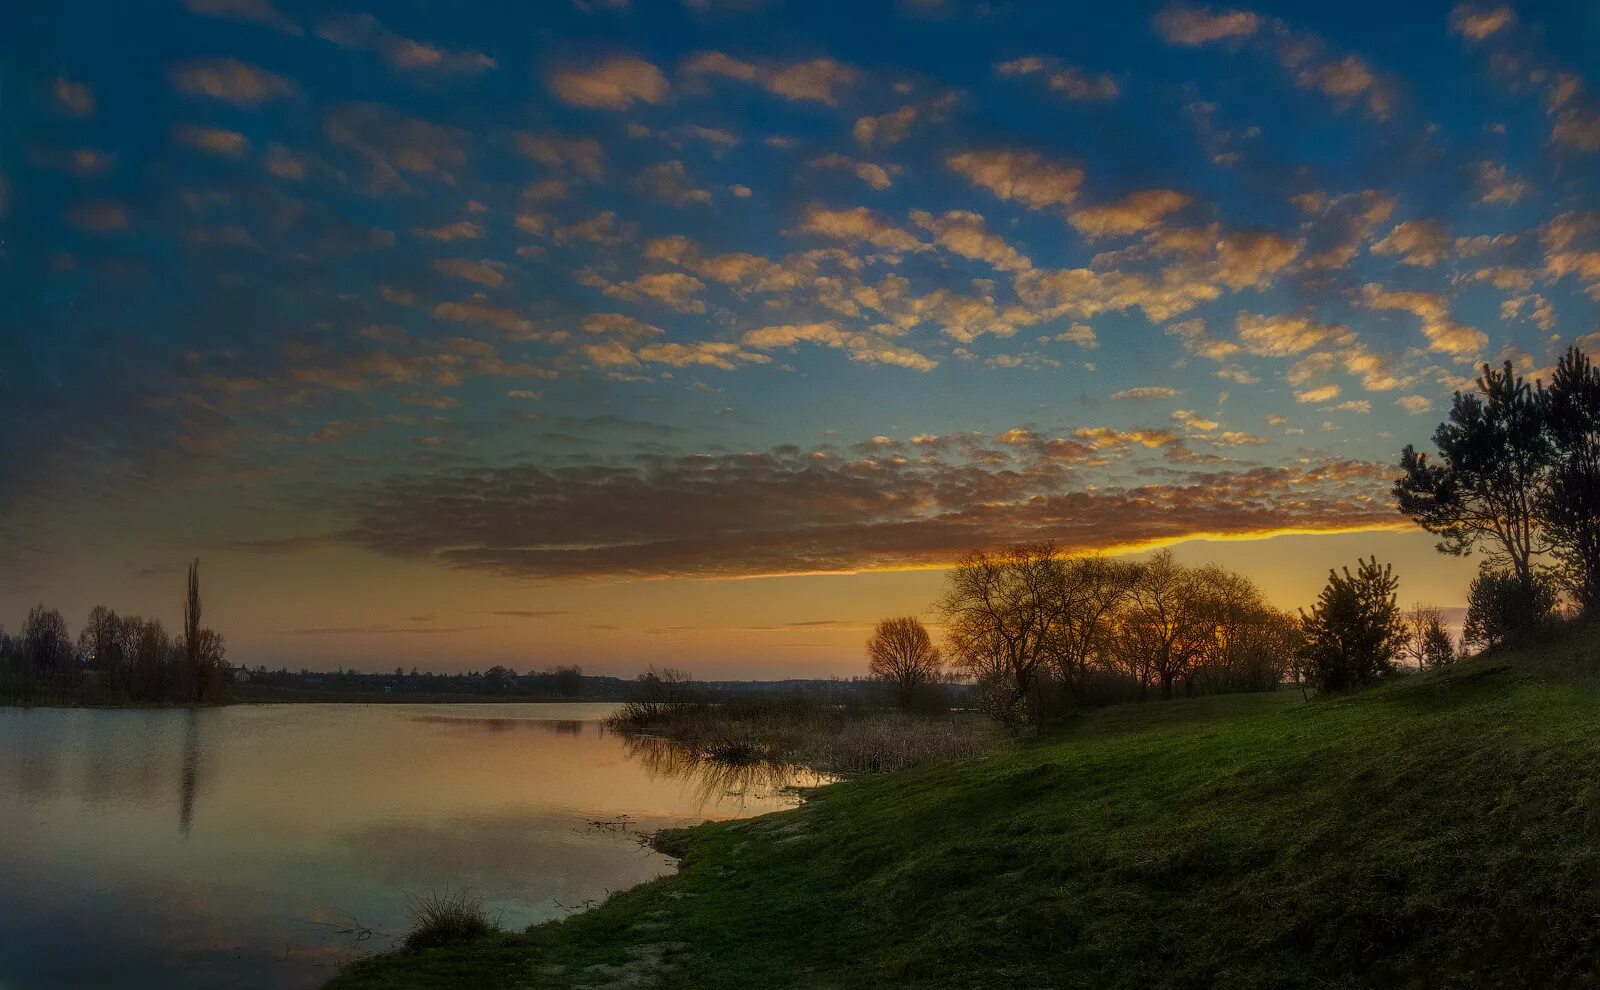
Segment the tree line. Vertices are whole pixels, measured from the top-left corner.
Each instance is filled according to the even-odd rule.
[[[1048,542],[969,552],[950,572],[944,596],[933,606],[946,634],[942,648],[916,616],[883,620],[867,642],[869,672],[892,686],[903,708],[952,675],[971,678],[989,710],[1011,725],[1072,706],[1187,694],[1276,689],[1286,684],[1327,692],[1363,688],[1402,666],[1424,669],[1448,664],[1467,652],[1496,650],[1531,634],[1554,618],[1565,598],[1579,617],[1600,612],[1600,371],[1574,346],[1557,361],[1550,383],[1525,381],[1508,361],[1498,370],[1485,365],[1473,391],[1456,392],[1447,419],[1434,431],[1434,455],[1405,446],[1393,490],[1398,510],[1437,536],[1441,552],[1485,557],[1470,587],[1459,648],[1437,607],[1419,603],[1402,611],[1392,568],[1373,558],[1333,571],[1312,608],[1292,614],[1274,608],[1249,578],[1215,565],[1185,567],[1167,550],[1137,562],[1065,554]]]
[[[216,703],[223,700],[228,669],[223,636],[201,624],[202,604],[199,586],[199,561],[189,564],[183,608],[183,630],[174,636],[156,619],[120,615],[101,604],[91,610],[75,643],[61,611],[38,604],[29,613],[18,636],[0,632],[0,701],[32,703],[69,700],[100,704]]]

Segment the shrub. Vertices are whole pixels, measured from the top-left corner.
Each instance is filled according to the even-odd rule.
[[[1468,597],[1468,608],[1463,627],[1463,645],[1488,652],[1509,645],[1529,635],[1553,615],[1558,601],[1556,582],[1549,574],[1536,572],[1530,586],[1509,570],[1495,569],[1485,566],[1471,584]]]
[[[406,948],[416,949],[475,940],[491,932],[494,928],[487,917],[482,899],[467,892],[446,890],[413,897],[409,913],[413,928],[405,938]]]

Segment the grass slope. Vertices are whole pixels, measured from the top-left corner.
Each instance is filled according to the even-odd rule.
[[[1590,631],[1520,653],[1482,659],[1351,697],[1303,703],[1295,694],[1217,697],[1089,713],[1012,754],[836,784],[796,811],[667,833],[664,845],[684,857],[681,873],[618,895],[595,910],[518,935],[497,935],[470,945],[377,957],[348,968],[332,987],[687,987],[1544,986],[1594,982],[1600,934],[1600,637]]]

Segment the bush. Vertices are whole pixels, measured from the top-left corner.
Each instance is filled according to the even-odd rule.
[[[688,673],[670,667],[659,669],[652,665],[629,688],[628,699],[614,719],[618,724],[631,724],[637,727],[665,718],[685,707],[702,701],[701,693],[697,691]]]
[[[404,939],[407,948],[416,949],[476,940],[493,931],[494,927],[487,917],[482,899],[464,891],[447,891],[413,897],[409,913],[413,928]]]
[[[1522,582],[1509,570],[1493,569],[1485,566],[1473,581],[1469,589],[1468,606],[1462,633],[1464,646],[1489,651],[1508,646],[1525,638],[1549,620],[1555,612],[1559,596],[1555,580],[1549,574],[1536,572],[1528,585]]]

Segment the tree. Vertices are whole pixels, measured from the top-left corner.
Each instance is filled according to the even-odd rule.
[[[1320,691],[1343,691],[1368,685],[1392,668],[1395,656],[1403,647],[1405,632],[1397,603],[1397,581],[1388,565],[1379,566],[1375,557],[1359,562],[1357,572],[1353,576],[1347,567],[1329,573],[1329,580],[1310,614],[1301,613],[1305,637],[1304,655],[1307,673]]]
[[[1554,612],[1558,597],[1554,582],[1548,574],[1536,573],[1531,591],[1508,570],[1483,566],[1469,588],[1468,605],[1462,631],[1464,647],[1490,651],[1512,644],[1529,633]]]
[[[1084,681],[1090,671],[1109,655],[1116,625],[1138,573],[1137,565],[1096,556],[1064,559],[1051,596],[1051,607],[1059,613],[1059,621],[1051,626],[1052,635],[1044,645],[1047,658],[1069,701],[1081,695]]]
[[[1128,590],[1127,603],[1120,622],[1120,647],[1125,668],[1142,686],[1159,683],[1163,699],[1172,697],[1174,681],[1189,675],[1216,644],[1217,613],[1212,596],[1213,584],[1223,572],[1220,568],[1189,569],[1179,564],[1170,550],[1161,550],[1139,566]]]
[[[1540,525],[1539,507],[1548,504],[1546,489],[1551,446],[1544,427],[1544,403],[1540,388],[1526,384],[1508,360],[1499,372],[1484,364],[1476,394],[1456,392],[1448,421],[1438,426],[1433,438],[1440,455],[1437,463],[1407,444],[1402,453],[1402,474],[1393,487],[1400,510],[1426,530],[1442,538],[1437,549],[1463,557],[1477,547],[1494,565],[1507,567],[1531,599],[1535,581],[1535,557],[1550,548]]]
[[[582,668],[577,665],[563,665],[557,667],[554,672],[557,693],[564,697],[576,697],[582,694],[583,680]]]
[[[1457,658],[1457,653],[1449,633],[1441,623],[1429,627],[1426,632],[1423,647],[1424,665],[1429,668],[1435,668],[1452,664]]]
[[[74,652],[64,617],[58,609],[46,609],[41,603],[30,610],[22,631],[23,651],[36,673],[68,678],[74,671]]]
[[[1544,392],[1546,429],[1553,453],[1549,481],[1538,510],[1554,554],[1561,563],[1564,578],[1583,614],[1593,614],[1600,606],[1600,372],[1582,351],[1573,346],[1558,360],[1549,388]]]
[[[964,555],[949,575],[946,593],[936,606],[945,621],[948,643],[956,664],[974,676],[985,691],[995,715],[1012,727],[1028,718],[1027,698],[1041,669],[1050,655],[1050,644],[1059,640],[1061,615],[1055,606],[1062,576],[1060,551],[1051,542],[1021,545],[997,551],[974,551]]]
[[[201,601],[199,587],[198,559],[189,564],[187,576],[187,590],[184,607],[183,651],[186,671],[194,692],[194,701],[198,704],[204,700],[205,678],[202,661],[200,635]]]
[[[870,675],[892,685],[901,709],[910,709],[927,686],[938,681],[944,666],[943,656],[918,618],[909,616],[881,620],[867,643]]]
[[[1454,660],[1454,651],[1449,634],[1444,625],[1442,613],[1438,607],[1418,602],[1406,609],[1402,619],[1405,636],[1401,652],[1402,656],[1412,661],[1419,670],[1446,665]]]

